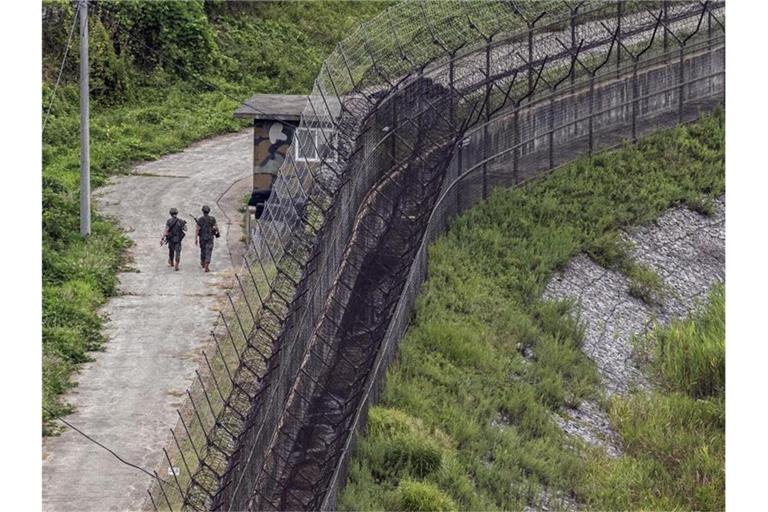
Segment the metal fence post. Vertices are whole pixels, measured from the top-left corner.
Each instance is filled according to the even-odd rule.
[[[519,106],[516,102],[514,105],[513,128],[513,177],[515,184],[519,183],[519,154],[520,148],[519,143],[520,139],[519,124]]]
[[[485,113],[486,123],[483,128],[483,159],[487,160],[490,150],[488,123],[490,120],[491,94],[492,86],[491,81],[490,66],[491,38],[486,40],[485,63],[486,78],[487,82],[486,86],[485,109]],[[488,191],[487,180],[487,162],[483,164],[482,179],[482,198],[486,200]]]
[[[594,80],[595,76],[594,72],[590,74],[589,89],[589,94],[588,98],[589,104],[588,127],[588,137],[589,141],[588,150],[589,155],[592,155],[593,151],[594,144],[593,137],[593,122],[594,100]]]
[[[617,32],[616,36],[619,43],[617,49],[617,58],[616,63],[617,79],[620,75],[621,57],[621,25],[623,13],[624,0],[618,0],[617,5]]]
[[[684,87],[684,46],[681,44],[679,52],[679,80],[678,103],[678,121],[681,122],[683,121]]]
[[[665,53],[668,47],[668,29],[667,31],[668,23],[668,0],[663,0],[663,16],[664,24],[663,22],[664,27],[663,36],[663,46]]]
[[[572,55],[576,48],[575,21],[578,8],[577,6],[576,9],[571,9],[570,18],[570,38],[571,36],[570,49]],[[571,69],[570,78],[571,86],[573,86],[575,82],[575,66],[572,66]]]
[[[528,22],[528,61],[528,90],[530,91],[533,87],[533,64],[532,66],[533,58],[533,23]]]
[[[554,123],[555,101],[554,96],[550,101],[550,113],[548,121],[548,146],[549,168],[554,168]]]
[[[632,79],[633,87],[632,114],[632,140],[634,143],[637,139],[637,132],[638,90],[638,62],[635,58],[633,69],[633,75]]]

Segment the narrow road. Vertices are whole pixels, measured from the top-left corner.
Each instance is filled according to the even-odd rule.
[[[182,152],[136,166],[129,175],[117,177],[96,192],[100,212],[115,217],[135,245],[131,249],[131,270],[119,274],[120,294],[110,300],[102,312],[109,317],[104,331],[109,340],[103,352],[94,353],[95,362],[85,364],[76,379],[79,384],[65,397],[77,410],[65,419],[130,462],[151,471],[162,457],[162,449],[170,439],[168,428],[176,423],[176,409],[183,404],[185,389],[190,386],[221,302],[243,252],[239,208],[251,185],[252,133],[247,130],[198,142]],[[43,510],[111,511],[140,510],[145,504],[150,478],[143,472],[120,463],[114,456],[68,428],[59,437],[43,438]],[[216,242],[209,274],[203,272],[199,264],[199,252],[194,244],[194,223],[187,213],[199,215],[201,206],[208,203],[223,235]],[[188,224],[188,235],[184,240],[179,273],[167,265],[168,251],[158,243],[170,208],[175,206]]]

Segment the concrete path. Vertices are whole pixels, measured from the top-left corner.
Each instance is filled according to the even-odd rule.
[[[109,340],[103,352],[94,353],[95,361],[84,365],[76,378],[78,385],[65,398],[77,408],[66,420],[128,461],[151,471],[163,456],[162,449],[169,440],[169,428],[176,424],[176,409],[182,405],[185,389],[189,387],[221,302],[244,249],[238,208],[251,185],[252,133],[248,130],[199,142],[180,153],[136,166],[130,175],[117,177],[96,192],[100,211],[116,218],[135,244],[131,249],[133,271],[119,273],[121,295],[111,299],[103,310],[109,317],[105,331]],[[123,465],[109,453],[68,428],[59,437],[43,438],[43,510],[111,511],[138,510],[145,506],[150,478],[139,470]],[[223,235],[216,241],[210,273],[205,274],[199,266],[199,252],[194,244],[194,223],[187,213],[200,214],[201,204],[209,204]],[[167,264],[168,250],[158,244],[171,206],[178,207],[181,217],[188,221],[188,232],[183,244],[180,272],[175,272]]]

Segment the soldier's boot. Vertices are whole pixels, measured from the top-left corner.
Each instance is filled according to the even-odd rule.
[[[209,262],[205,262],[204,267],[205,272],[209,272],[210,271],[209,268]]]
[[[201,261],[201,268],[205,268],[205,261]]]
[[[175,271],[179,271],[179,261],[176,261],[174,269]]]
[[[174,266],[173,260],[171,259],[169,259],[168,262],[169,266]]]

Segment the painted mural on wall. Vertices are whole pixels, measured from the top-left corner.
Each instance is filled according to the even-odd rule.
[[[254,128],[254,173],[262,173],[277,174],[278,170],[282,164],[284,160],[293,137],[294,128],[286,123],[275,121],[263,121],[256,124]]]

